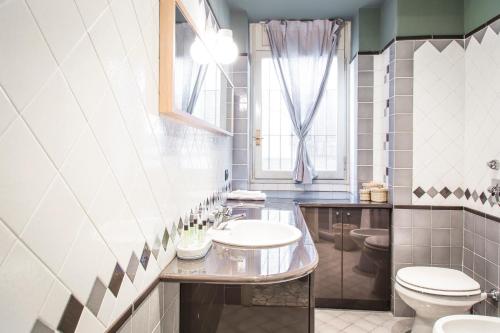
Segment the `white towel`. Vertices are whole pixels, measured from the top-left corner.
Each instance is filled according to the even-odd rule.
[[[249,200],[262,201],[266,200],[266,194],[260,191],[259,191],[258,191],[236,190],[231,192],[227,195],[227,199],[230,200]]]

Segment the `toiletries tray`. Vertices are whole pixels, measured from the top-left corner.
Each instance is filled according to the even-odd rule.
[[[199,259],[203,257],[207,254],[210,249],[212,245],[212,241],[210,237],[205,237],[202,242],[198,242],[187,244],[182,244],[182,242],[179,243],[176,248],[177,252],[177,257],[181,259],[191,260],[195,259]]]

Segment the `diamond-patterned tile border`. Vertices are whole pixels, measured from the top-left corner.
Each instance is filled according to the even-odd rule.
[[[426,194],[430,197],[434,199],[437,194],[441,194],[442,197],[446,199],[450,197],[453,194],[456,198],[460,199],[464,197],[467,200],[471,199],[476,202],[479,200],[484,205],[487,201],[492,207],[496,205],[500,205],[493,196],[489,195],[484,192],[479,193],[475,190],[471,193],[467,187],[465,191],[460,187],[456,188],[452,193],[447,186],[442,188],[438,193],[434,186],[430,187],[427,191],[424,191],[421,186],[417,186],[413,192],[416,197],[421,198]]]
[[[428,195],[432,198],[434,198],[438,193],[438,191],[433,187],[431,187],[427,192]]]
[[[34,325],[31,331],[31,333],[53,333],[55,332],[51,329],[40,320],[37,320]]]
[[[446,187],[444,187],[440,192],[440,193],[445,199],[449,197],[452,192]]]
[[[459,186],[453,193],[455,196],[456,197],[459,199],[460,199],[464,196],[464,192]]]
[[[111,279],[111,280],[108,287],[115,297],[117,297],[119,292],[124,275],[124,271],[118,263],[116,263]]]
[[[63,314],[60,320],[57,330],[66,333],[71,333],[75,332],[79,320],[83,311],[84,306],[72,295],[71,295],[64,310]]]
[[[484,192],[482,192],[479,197],[483,205],[487,200],[487,198]]]
[[[421,198],[425,193],[425,192],[421,187],[417,187],[413,192],[418,198]]]
[[[139,261],[135,253],[132,253],[132,254],[127,267],[126,272],[127,275],[131,281],[132,282],[134,282],[135,276],[139,265]]]

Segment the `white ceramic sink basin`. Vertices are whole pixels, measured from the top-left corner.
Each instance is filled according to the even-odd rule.
[[[500,318],[494,317],[475,315],[453,315],[441,318],[434,323],[433,333],[469,333],[473,332],[488,333],[496,333],[500,332]]]
[[[274,247],[286,245],[298,241],[302,235],[301,231],[295,227],[285,224],[273,223],[272,221],[252,220],[240,220],[229,222],[225,230],[217,230],[211,229],[208,232],[214,242],[235,246],[251,248]]]

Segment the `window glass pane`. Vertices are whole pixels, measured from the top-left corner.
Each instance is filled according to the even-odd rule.
[[[271,57],[263,57],[261,61],[261,82],[260,86],[261,104],[261,134],[263,138],[261,152],[261,166],[264,171],[291,171],[294,166],[298,140],[294,133],[291,120],[284,100],[281,93],[279,84],[272,61]],[[306,143],[310,157],[318,171],[337,171],[338,147],[337,143],[339,94],[338,86],[339,82],[337,57],[333,59],[325,91]],[[300,61],[308,61],[307,58]]]

